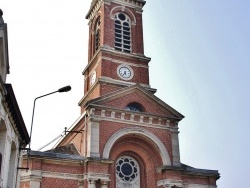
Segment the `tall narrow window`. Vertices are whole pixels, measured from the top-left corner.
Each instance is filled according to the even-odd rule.
[[[94,40],[95,44],[95,52],[99,49],[100,45],[100,17],[98,17],[96,22],[95,31],[95,42]]]
[[[120,51],[130,53],[131,51],[131,22],[128,16],[123,13],[117,13],[115,16],[115,49]]]

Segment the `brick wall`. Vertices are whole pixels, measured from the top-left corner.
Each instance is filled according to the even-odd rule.
[[[77,188],[78,186],[78,181],[76,180],[54,178],[43,177],[45,178],[42,178],[41,187],[39,188]]]

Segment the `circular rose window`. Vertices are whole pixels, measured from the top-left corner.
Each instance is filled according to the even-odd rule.
[[[139,167],[137,163],[133,158],[126,156],[123,157],[119,158],[116,163],[116,176],[118,181],[119,179],[119,182],[124,182],[133,184],[136,182],[137,185],[139,182]]]

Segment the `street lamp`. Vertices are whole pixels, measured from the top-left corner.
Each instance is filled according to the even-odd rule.
[[[35,104],[36,100],[43,97],[59,92],[59,93],[63,92],[67,92],[71,90],[71,86],[66,86],[64,87],[63,87],[59,89],[56,91],[40,96],[34,99],[33,109],[32,116],[31,127],[30,132],[30,136],[29,147],[27,153],[28,154],[27,159],[27,168],[18,168],[21,169],[26,169],[26,172],[29,168],[29,160],[30,154],[31,148],[30,150],[32,133],[33,123],[34,116]]]
[[[63,92],[67,92],[71,90],[71,86],[67,86],[63,87],[59,89],[56,91],[40,96],[34,99],[33,109],[32,118],[31,125],[30,134],[29,149],[28,153],[30,152],[31,140],[32,135],[33,121],[34,117],[35,103],[37,99],[53,94],[59,92],[59,93]]]

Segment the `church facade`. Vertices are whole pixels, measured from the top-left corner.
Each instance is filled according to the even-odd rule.
[[[28,161],[29,171],[22,171],[21,188],[114,188],[161,188],[165,187],[172,188],[215,188],[219,174],[217,170],[197,169],[181,163],[180,156],[178,134],[178,124],[185,117],[153,94],[157,91],[149,85],[149,66],[150,58],[144,55],[142,17],[143,7],[146,2],[142,0],[93,0],[86,17],[89,21],[89,51],[88,63],[83,71],[84,81],[84,96],[80,101],[81,115],[69,129],[65,131],[65,135],[54,149],[45,152],[31,151],[29,159],[24,161],[23,166],[27,166]]]

